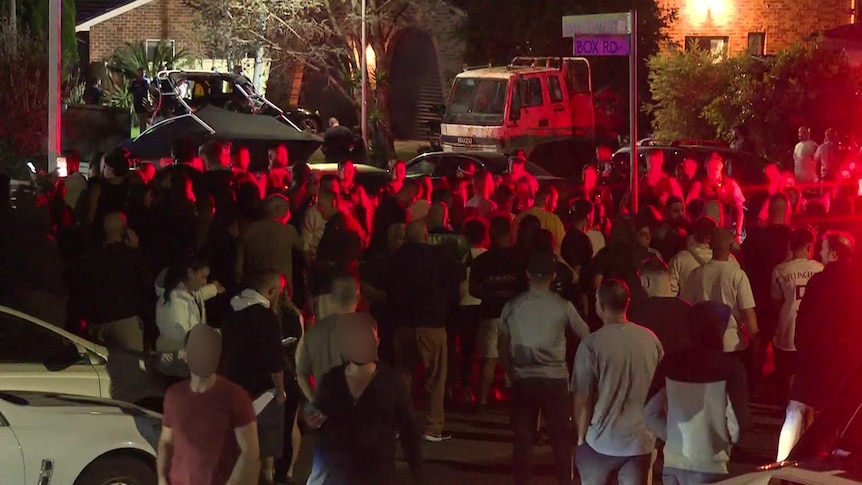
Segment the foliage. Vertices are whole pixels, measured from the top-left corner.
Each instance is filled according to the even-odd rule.
[[[18,25],[31,33],[34,40],[47,47],[48,31],[49,2],[58,0],[18,0],[17,5]],[[78,59],[77,40],[75,31],[76,21],[76,15],[75,0],[62,0],[61,12],[62,22],[61,42],[62,46],[62,64],[67,71],[76,64]]]
[[[704,117],[704,111],[716,97],[718,93],[725,93],[730,85],[728,63],[718,63],[714,54],[694,45],[690,51],[676,50],[670,53],[656,55],[649,59],[649,78],[652,100],[644,106],[653,117],[656,138],[669,140],[686,138],[703,139],[712,139],[715,135],[715,127]]]
[[[81,105],[85,104],[84,98],[84,94],[86,89],[86,84],[81,82],[77,82],[70,85],[65,94],[63,101],[64,104],[69,105]]]
[[[353,81],[360,71],[362,14],[359,0],[184,0],[198,12],[201,27],[210,33],[204,36],[211,40],[208,50],[225,57],[236,56],[236,52],[248,52],[261,45],[269,51],[270,56],[301,65],[310,70],[322,73],[329,81],[329,87],[350,100],[358,112],[360,108],[360,97]],[[381,73],[388,72],[397,37],[404,29],[435,13],[448,8],[444,0],[367,0],[366,11],[367,41],[376,54],[376,70]],[[378,83],[371,96],[384,122],[376,124],[384,133],[374,138],[384,139],[390,153],[395,151],[388,126],[389,112],[388,83]]]
[[[5,146],[10,153],[3,154],[2,158],[9,156],[30,156],[45,153],[47,136],[48,91],[48,60],[47,52],[39,38],[23,28],[14,31],[6,22],[0,26],[0,84],[11,88],[0,91],[0,111],[3,115],[0,119],[0,145]]]
[[[133,97],[129,89],[128,83],[121,83],[111,82],[105,91],[104,102],[107,106],[126,109],[127,111],[132,112],[133,108]]]
[[[858,78],[843,53],[813,42],[796,45],[769,58],[760,58],[744,55],[717,62],[712,61],[709,54],[696,49],[653,57],[650,61],[650,80],[655,102],[647,107],[656,119],[656,136],[660,138],[726,138],[732,127],[743,123],[764,155],[776,161],[788,161],[797,139],[797,128],[803,125],[810,126],[817,139],[828,127],[836,128],[840,133],[855,135],[855,114],[859,102],[853,80]]]
[[[127,82],[137,78],[140,68],[146,68],[148,78],[154,79],[161,66],[168,66],[179,67],[190,61],[188,53],[184,50],[174,51],[171,45],[165,41],[160,41],[154,52],[154,56],[150,59],[144,42],[128,43],[116,49],[108,59],[107,66],[111,72],[120,74]]]

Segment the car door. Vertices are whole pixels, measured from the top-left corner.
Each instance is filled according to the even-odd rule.
[[[3,479],[3,483],[25,483],[25,479],[24,460],[20,445],[14,433],[2,413],[0,411],[0,468]]]
[[[561,83],[559,75],[553,74],[548,74],[545,77],[548,96],[551,106],[550,134],[555,137],[560,137],[570,135],[572,131],[571,126],[571,117],[567,106],[568,102],[566,97],[567,93]]]
[[[102,397],[99,376],[89,359],[85,350],[68,338],[48,328],[6,312],[0,312],[0,390],[24,390],[74,394],[95,397]]]

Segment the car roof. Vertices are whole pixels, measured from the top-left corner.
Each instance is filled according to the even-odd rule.
[[[477,161],[487,166],[490,165],[492,173],[498,174],[508,169],[508,164],[509,156],[504,154],[485,152],[451,152],[438,151],[423,153],[406,162],[408,167],[416,163],[422,159],[434,156],[438,156],[459,157],[472,160]],[[555,175],[537,164],[528,160],[525,166],[528,172],[540,179],[545,179],[564,180],[564,178]]]
[[[101,357],[107,359],[108,353],[107,348],[89,341],[49,323],[43,321],[37,318],[14,309],[4,306],[0,306],[0,313],[5,313],[17,317],[54,332],[97,354]]]
[[[339,163],[329,162],[321,162],[319,163],[309,163],[308,166],[312,171],[327,172],[337,172]],[[357,173],[388,173],[387,170],[375,166],[364,164],[354,163]]]

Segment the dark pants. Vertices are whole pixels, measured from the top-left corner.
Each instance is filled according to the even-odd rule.
[[[533,441],[540,410],[545,420],[550,437],[558,483],[567,485],[572,483],[572,462],[570,412],[572,400],[569,394],[566,379],[527,378],[518,380],[513,383],[511,420],[514,436],[513,441],[513,458],[515,481],[517,485],[530,484],[530,477]]]
[[[720,481],[724,478],[728,475],[697,472],[667,467],[664,467],[662,481],[664,485],[695,485],[706,484]]]
[[[449,319],[450,323],[447,327],[448,361],[448,381],[451,387],[456,382],[468,388],[471,382],[473,358],[475,354],[478,330],[481,317],[480,306],[459,306]],[[460,349],[460,362],[455,362],[458,358],[458,349]],[[456,372],[458,380],[455,380]]]
[[[616,477],[619,485],[646,485],[649,481],[652,455],[648,454],[628,457],[620,457],[604,455],[593,450],[587,443],[576,448],[575,453],[575,458],[582,485],[606,485],[612,477]]]

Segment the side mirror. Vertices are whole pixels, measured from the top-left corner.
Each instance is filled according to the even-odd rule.
[[[54,354],[45,359],[44,364],[49,371],[57,371],[65,369],[83,361],[84,357],[75,345],[70,343],[65,345]]]

